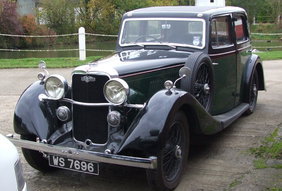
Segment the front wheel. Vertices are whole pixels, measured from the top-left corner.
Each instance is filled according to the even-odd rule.
[[[43,157],[43,154],[40,152],[33,150],[22,148],[22,152],[26,161],[27,161],[30,166],[42,172],[46,172],[53,171],[55,168],[49,166],[47,158]],[[25,140],[34,141],[36,140],[36,137],[32,135],[21,135],[21,139]]]
[[[167,131],[164,136],[164,143],[161,148],[158,154],[158,160],[157,169],[153,170],[147,170],[147,177],[149,185],[155,190],[161,191],[166,190],[171,190],[175,188],[179,184],[181,177],[186,165],[189,151],[189,131],[187,119],[183,112],[177,112],[174,117],[173,121],[171,122]]]

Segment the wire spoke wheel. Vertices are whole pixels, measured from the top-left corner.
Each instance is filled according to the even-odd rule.
[[[189,149],[189,134],[188,123],[185,114],[182,112],[177,112],[175,115],[174,120],[170,123],[169,127],[165,133],[164,137],[164,141],[163,145],[158,154],[158,162],[157,169],[153,170],[147,170],[147,176],[148,182],[153,189],[158,190],[170,190],[175,188],[179,183],[184,169],[187,161]]]
[[[163,156],[162,166],[164,173],[165,178],[169,181],[173,180],[177,174],[180,169],[180,166],[183,158],[182,154],[183,154],[181,149],[186,145],[183,144],[185,144],[182,136],[180,135],[184,133],[182,131],[179,123],[175,123],[172,127],[172,130],[165,146],[162,152]]]
[[[211,100],[211,73],[207,64],[203,63],[202,63],[198,70],[194,83],[192,86],[192,93],[202,106],[206,109],[209,107]]]
[[[254,72],[250,83],[248,95],[249,95],[249,105],[250,105],[248,110],[244,113],[248,115],[253,113],[256,107],[258,95],[258,84],[259,86],[258,81],[259,83],[258,79],[258,75],[256,69]]]
[[[254,106],[255,103],[257,99],[258,94],[258,90],[257,85],[258,85],[257,83],[257,79],[256,74],[252,80],[252,82],[250,88],[250,105],[253,106]]]
[[[190,93],[203,107],[207,112],[210,112],[211,107],[214,93],[214,73],[212,63],[212,61],[208,55],[202,52],[195,52],[188,57],[185,66],[191,69],[192,72],[191,75],[186,78],[182,79],[181,84],[181,88],[186,91]]]

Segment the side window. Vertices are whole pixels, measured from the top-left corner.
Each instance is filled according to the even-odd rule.
[[[230,18],[226,16],[222,17],[215,18],[212,20],[211,39],[211,44],[213,48],[219,48],[224,46],[228,46],[233,44],[231,40],[230,31]]]
[[[235,27],[235,31],[237,43],[238,43],[248,40],[247,31],[246,22],[244,22],[243,17],[237,17],[235,23],[234,21]]]

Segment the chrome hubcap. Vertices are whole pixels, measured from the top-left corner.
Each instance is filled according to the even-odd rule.
[[[255,97],[257,94],[257,88],[255,83],[253,86],[253,93]]]
[[[210,89],[209,84],[205,83],[207,84],[204,84],[204,92],[207,96],[210,92]]]
[[[175,156],[177,159],[181,159],[182,157],[182,151],[180,146],[178,145],[176,145],[175,152]]]

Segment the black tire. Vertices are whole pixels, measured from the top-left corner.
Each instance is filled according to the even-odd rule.
[[[245,113],[245,115],[249,115],[253,113],[255,109],[257,104],[258,92],[259,82],[258,78],[258,74],[256,70],[255,70],[252,75],[250,82],[250,84],[248,88],[248,102],[250,105],[248,109]]]
[[[40,152],[28,149],[22,148],[22,152],[26,161],[27,161],[29,165],[35,169],[36,169],[42,172],[48,172],[53,171],[56,169],[54,168],[49,166],[47,158],[43,157],[43,154]],[[32,135],[21,135],[21,139],[32,141],[35,141],[36,139],[36,137]]]
[[[181,84],[181,88],[191,93],[205,109],[206,111],[210,111],[210,109],[214,92],[214,74],[212,64],[212,62],[209,56],[201,52],[196,52],[189,56],[186,62],[185,66],[191,69],[192,72],[190,76],[187,77],[182,79]]]
[[[158,158],[157,163],[158,161],[157,169],[153,170],[147,170],[147,178],[148,182],[152,189],[160,191],[172,190],[172,189],[176,188],[180,181],[187,162],[188,155],[189,151],[189,129],[187,119],[183,112],[177,112],[174,117],[173,121],[170,123],[168,131],[164,134],[164,143],[161,148],[157,156]]]

